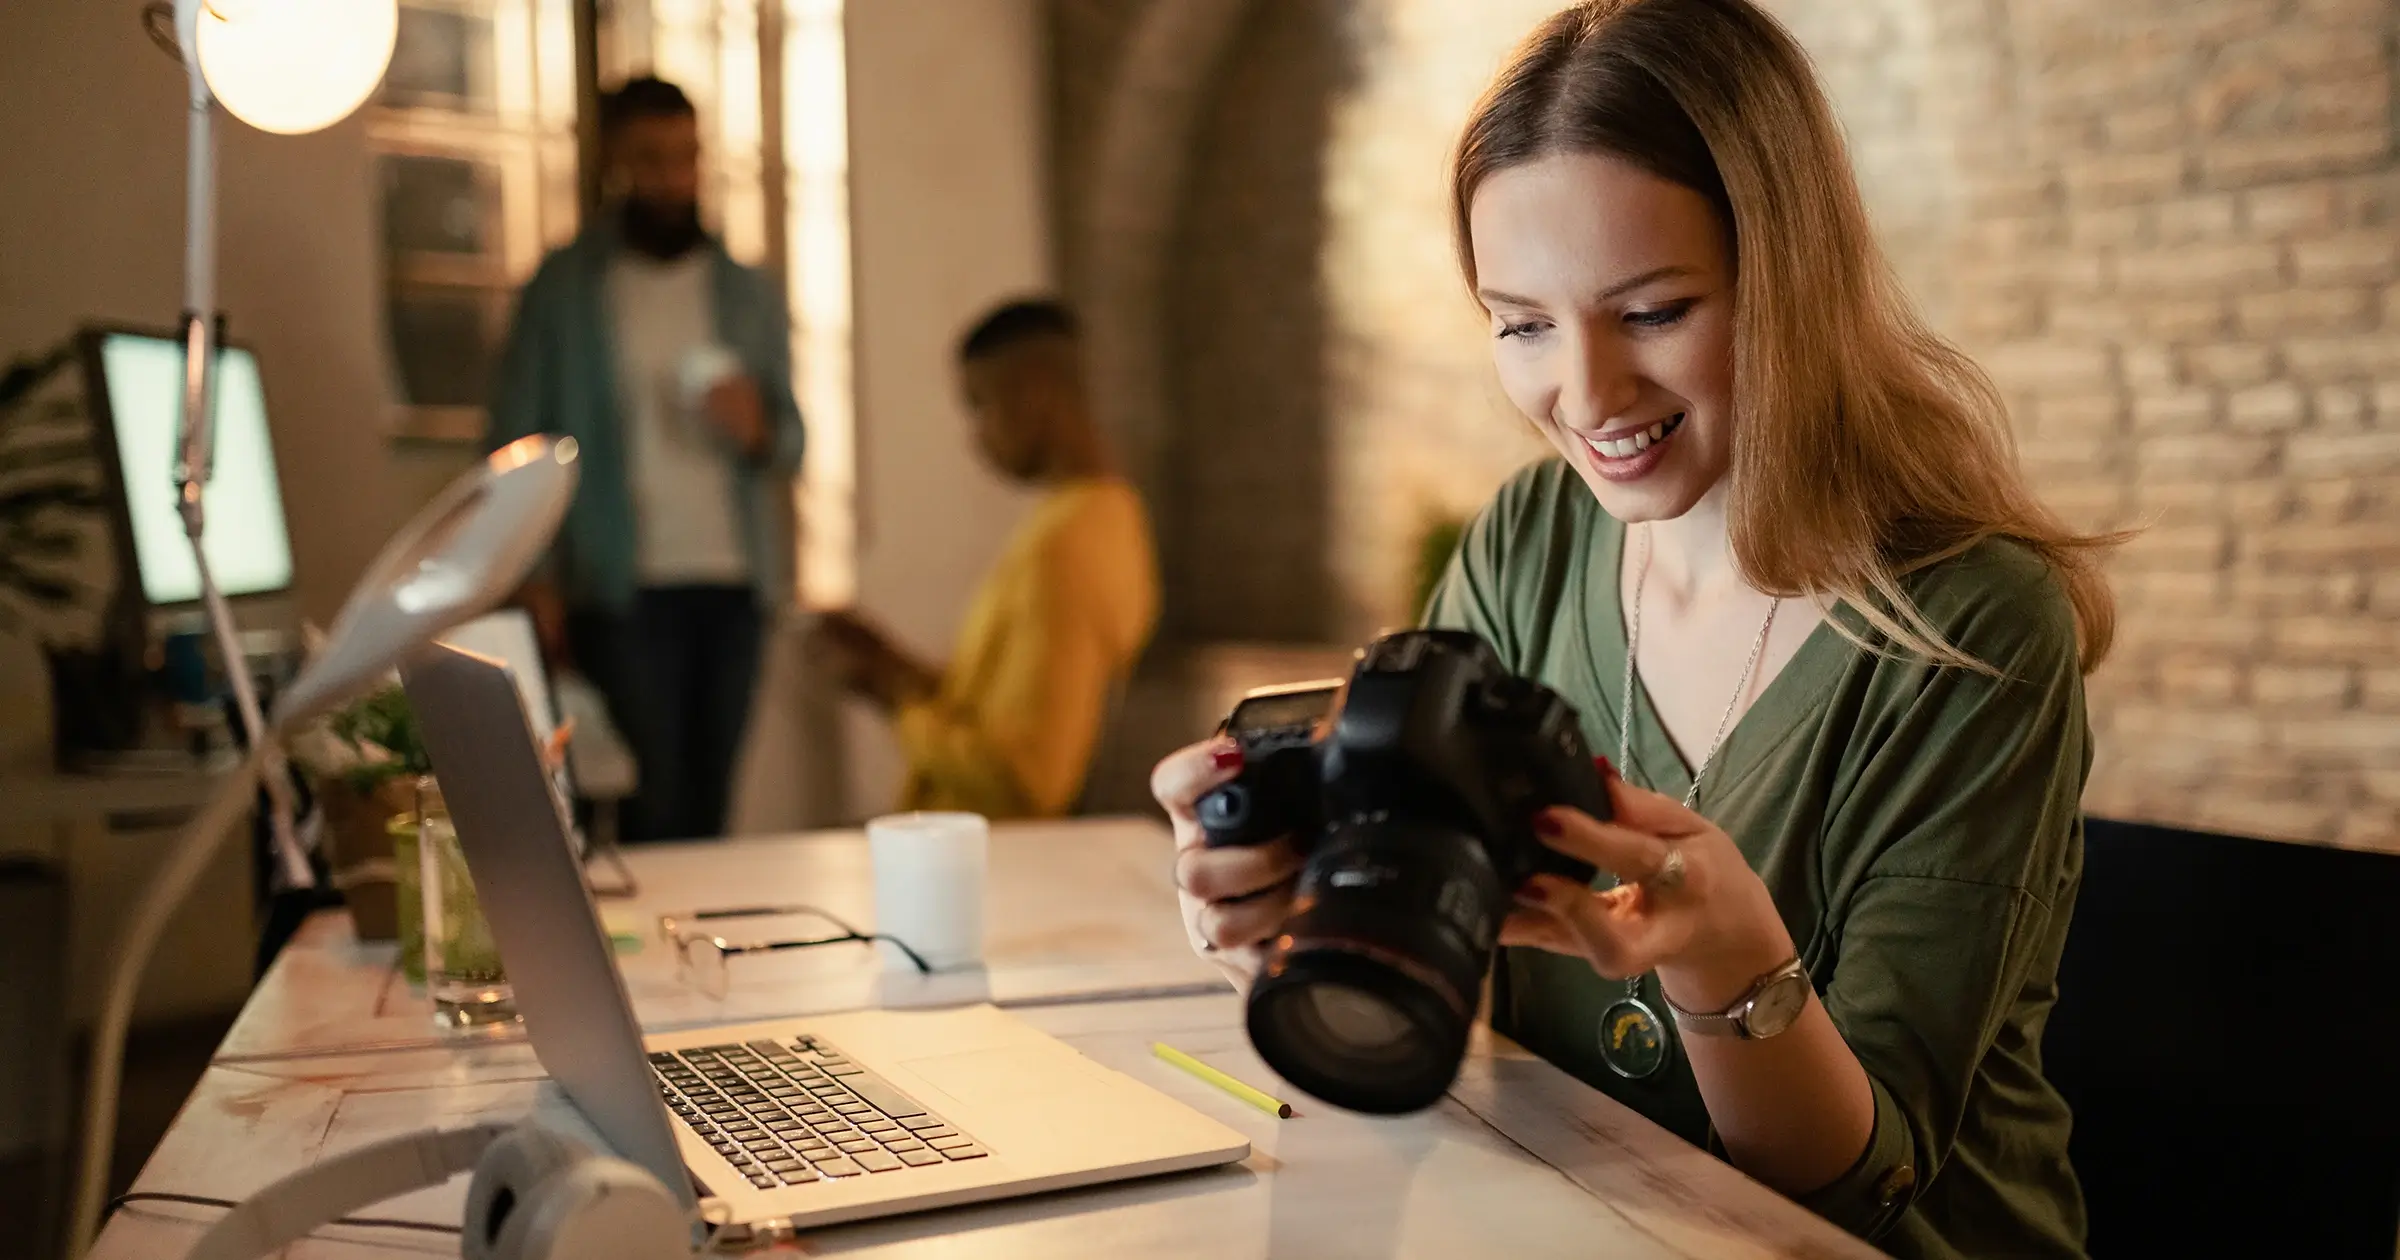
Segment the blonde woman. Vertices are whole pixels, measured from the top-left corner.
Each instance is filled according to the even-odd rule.
[[[1519,893],[1494,981],[1492,1023],[1531,1049],[1847,1228],[1904,1257],[2081,1255],[2084,1212],[2067,1154],[2068,1108],[2043,1076],[2039,1049],[2082,865],[2079,800],[2091,757],[2082,678],[2107,652],[2114,620],[2094,538],[2073,533],[2039,505],[2020,478],[2000,404],[1984,375],[1915,316],[1878,253],[1829,108],[1791,37],[1746,0],[1598,0],[1558,14],[1530,37],[1477,106],[1455,155],[1457,244],[1505,391],[1557,452],[1506,486],[1470,529],[1428,619],[1482,633],[1510,665],[1564,693],[1615,765],[1613,823],[1559,811],[1541,820],[1546,842],[1603,868],[1595,889],[1541,876]],[[1202,849],[1192,805],[1240,766],[1231,746],[1203,743],[1162,762],[1153,784],[1179,829],[1178,875],[1194,940],[1243,978],[1288,909],[1297,860],[1289,848]]]

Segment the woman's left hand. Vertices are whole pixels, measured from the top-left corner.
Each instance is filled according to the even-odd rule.
[[[1673,798],[1628,784],[1613,773],[1606,773],[1615,818],[1604,823],[1572,808],[1548,810],[1537,818],[1539,837],[1553,848],[1618,876],[1619,886],[1599,891],[1555,875],[1536,875],[1517,893],[1517,908],[1502,925],[1501,942],[1583,957],[1603,976],[1618,980],[1656,970],[1673,1001],[1689,1010],[1714,1011],[1734,1002],[1763,974],[1792,957],[1792,942],[1765,886],[1726,833]]]

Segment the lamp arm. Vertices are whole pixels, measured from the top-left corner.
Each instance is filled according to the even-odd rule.
[[[268,799],[270,833],[286,889],[307,889],[316,885],[313,871],[294,831],[296,807],[278,730],[265,723],[227,602],[216,585],[197,533],[191,537],[203,598],[214,636],[218,641],[247,741],[261,764],[261,784]]]
[[[256,744],[237,769],[227,774],[211,799],[180,834],[173,849],[124,921],[125,929],[109,962],[100,1010],[92,1029],[78,1168],[72,1203],[68,1256],[80,1260],[93,1243],[105,1198],[113,1154],[124,1044],[142,978],[164,928],[207,867],[251,799],[254,780],[267,763],[270,744]]]
[[[187,110],[188,169],[185,256],[185,391],[174,472],[179,513],[193,551],[204,604],[235,699],[246,742],[254,748],[267,748],[274,742],[263,716],[229,609],[215,583],[203,545],[205,529],[204,492],[213,469],[214,387],[217,366],[215,268],[215,101],[200,65],[198,25],[206,0],[176,0],[175,21],[188,83]],[[262,777],[269,800],[269,829],[286,887],[313,887],[313,875],[294,831],[295,803],[280,757],[270,748]]]
[[[213,313],[216,304],[214,240],[216,208],[214,122],[215,98],[206,81],[199,57],[199,22],[207,0],[176,0],[174,16],[178,43],[187,77],[187,130],[188,162],[185,267],[186,312]]]
[[[180,515],[196,546],[204,527],[203,492],[213,464],[213,392],[216,361],[215,326],[215,102],[204,75],[198,54],[198,20],[206,0],[177,0],[176,21],[187,78],[187,179],[184,288],[185,396],[179,426],[174,474]]]

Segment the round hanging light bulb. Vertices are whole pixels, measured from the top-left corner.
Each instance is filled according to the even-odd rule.
[[[394,48],[397,24],[397,0],[203,0],[197,28],[197,49],[201,70],[211,93],[231,114],[259,130],[297,135],[330,126],[360,107],[381,82]]]

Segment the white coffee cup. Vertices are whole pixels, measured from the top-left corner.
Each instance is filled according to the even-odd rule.
[[[678,365],[677,381],[679,402],[686,412],[696,412],[715,385],[743,372],[743,363],[729,347],[711,342],[694,346],[685,354]]]
[[[981,965],[983,955],[984,903],[989,837],[987,820],[972,813],[922,812],[879,817],[867,825],[874,879],[875,932],[902,941],[936,970],[966,969]],[[881,946],[888,968],[914,968],[899,950],[887,944]]]

